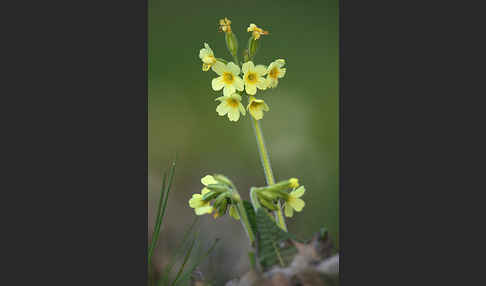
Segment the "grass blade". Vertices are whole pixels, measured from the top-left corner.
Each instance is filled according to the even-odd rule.
[[[176,260],[180,253],[183,249],[184,245],[185,245],[188,238],[199,218],[199,216],[196,216],[193,221],[189,228],[187,229],[179,246],[174,253],[174,256],[169,266],[165,268],[160,281],[164,281],[165,286],[166,285],[170,284],[169,283],[168,279],[173,267],[174,267]]]
[[[200,257],[188,271],[183,275],[179,281],[175,281],[178,283],[183,281],[189,278],[194,270],[198,267],[200,263],[210,255],[214,249],[219,239],[215,239],[212,245],[204,255]]]
[[[174,280],[171,285],[174,286],[178,281],[184,269],[191,254],[198,236],[198,232],[194,237],[188,250],[184,258],[183,262],[180,267],[178,272]]]
[[[159,199],[159,203],[157,213],[156,221],[153,233],[152,240],[148,252],[148,264],[150,268],[151,263],[151,259],[153,255],[153,252],[157,244],[166,208],[169,194],[171,189],[172,184],[176,165],[173,161],[168,177],[165,172],[164,176],[161,193],[161,198]],[[166,179],[169,179],[166,187]]]

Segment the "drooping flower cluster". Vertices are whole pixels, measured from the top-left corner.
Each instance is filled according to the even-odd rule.
[[[263,99],[259,99],[255,98],[256,94],[261,95],[266,89],[277,87],[280,78],[284,78],[286,71],[284,59],[278,59],[274,61],[267,66],[263,65],[256,65],[253,61],[262,35],[267,35],[270,33],[262,29],[252,23],[246,30],[251,33],[248,43],[248,48],[244,49],[243,54],[243,62],[240,67],[238,55],[238,42],[231,28],[231,21],[227,18],[219,20],[219,31],[224,32],[227,49],[233,57],[233,61],[228,61],[220,58],[216,58],[213,51],[207,43],[204,43],[204,48],[200,50],[199,55],[202,62],[202,70],[205,71],[211,69],[218,75],[211,82],[212,90],[219,91],[223,90],[223,96],[215,100],[220,102],[216,109],[218,115],[223,116],[227,115],[230,121],[238,121],[241,115],[245,116],[247,109],[254,119],[259,120],[263,118],[264,112],[268,112],[270,109]],[[244,107],[242,103],[242,94],[248,95],[246,109]]]
[[[236,206],[241,200],[232,182],[222,175],[207,175],[201,179],[201,182],[204,186],[200,194],[193,194],[191,199],[189,201],[189,206],[194,209],[196,215],[201,215],[215,213],[212,215],[216,218],[225,214],[229,207],[229,214],[237,220],[240,218],[239,213]]]

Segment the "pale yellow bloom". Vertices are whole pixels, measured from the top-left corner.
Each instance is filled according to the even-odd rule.
[[[252,96],[251,95],[249,103],[247,107],[251,115],[257,120],[259,120],[263,118],[263,111],[269,111],[269,107],[264,101],[260,99],[256,99]]]
[[[266,73],[266,67],[262,65],[255,66],[253,62],[250,61],[243,64],[242,69],[244,74],[243,79],[245,86],[246,93],[250,95],[255,95],[257,91],[257,88],[263,90],[267,89],[265,78],[263,77]]]
[[[217,106],[216,110],[219,115],[223,116],[227,114],[230,121],[238,121],[240,117],[240,113],[244,115],[246,115],[246,111],[241,103],[241,96],[235,93],[231,94],[233,95],[219,97],[215,100],[222,102]]]
[[[267,72],[266,85],[271,88],[275,88],[278,84],[278,79],[284,77],[286,72],[286,68],[282,68],[285,64],[285,60],[283,59],[278,59],[270,64],[267,69],[266,74]]]
[[[217,61],[212,50],[207,43],[204,43],[204,48],[200,50],[199,55],[199,56],[203,63],[202,70],[204,71],[208,71],[210,67],[214,65]]]
[[[202,199],[203,195],[211,191],[207,188],[203,188],[201,194],[193,194],[192,198],[189,201],[189,203],[190,207],[195,209],[196,216],[197,215],[203,215],[207,213],[212,213],[213,209],[213,207],[211,206],[209,201],[207,202]]]
[[[225,32],[231,32],[231,21],[227,18],[225,17],[224,19],[220,19],[219,24],[219,30]]]
[[[303,185],[297,189],[292,191],[289,195],[288,199],[285,203],[285,214],[288,218],[293,216],[293,210],[300,212],[303,208],[305,206],[305,202],[301,199],[299,198],[305,193],[305,189]]]
[[[243,91],[244,87],[244,83],[242,79],[238,76],[240,73],[240,67],[232,62],[230,62],[226,65],[218,61],[211,68],[220,76],[213,79],[212,82],[212,86],[213,90],[218,91],[222,89],[224,96],[229,96],[233,94],[236,90]]]
[[[261,35],[268,35],[269,33],[269,32],[262,29],[256,26],[255,24],[251,23],[249,27],[247,28],[247,32],[251,32],[255,40],[259,39]]]
[[[206,186],[210,185],[211,184],[218,184],[218,182],[214,177],[210,175],[207,175],[201,179],[201,183]]]

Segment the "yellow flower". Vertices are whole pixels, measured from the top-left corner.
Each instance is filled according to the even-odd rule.
[[[211,184],[218,184],[218,182],[214,177],[210,175],[207,175],[201,179],[201,183],[205,186],[207,186]]]
[[[211,67],[219,76],[219,77],[212,79],[212,86],[213,90],[218,91],[222,89],[224,96],[229,96],[233,94],[236,90],[243,91],[244,87],[244,83],[242,79],[238,76],[240,73],[240,67],[232,62],[230,62],[226,65],[218,61]]]
[[[231,21],[227,18],[225,17],[224,19],[220,19],[219,24],[219,30],[225,32],[231,32]]]
[[[285,214],[288,218],[293,216],[293,210],[300,212],[303,208],[305,206],[305,202],[301,199],[299,198],[305,193],[305,189],[304,186],[302,186],[295,190],[294,190],[290,193],[288,198],[285,204]]]
[[[247,107],[251,115],[257,120],[259,120],[263,118],[263,111],[269,111],[269,107],[268,106],[263,100],[257,99],[256,99],[252,96],[251,95],[249,103]]]
[[[204,43],[204,48],[200,50],[199,55],[199,56],[203,63],[202,70],[204,71],[208,71],[210,67],[214,65],[217,61],[212,50],[207,43]]]
[[[203,215],[207,213],[212,213],[213,209],[213,207],[211,206],[209,201],[207,202],[202,199],[203,195],[211,191],[207,188],[203,188],[201,194],[193,194],[192,198],[189,201],[189,203],[190,207],[195,209],[196,216],[197,215]]]
[[[219,97],[215,100],[219,100],[221,103],[217,106],[216,110],[219,115],[223,116],[227,114],[230,121],[238,121],[240,117],[240,113],[244,115],[246,115],[246,111],[241,103],[241,96],[236,93],[231,94],[233,95]]]
[[[261,35],[268,35],[269,32],[262,29],[256,26],[256,25],[252,23],[247,29],[247,32],[252,32],[253,37],[257,40],[259,39]]]
[[[243,78],[245,85],[246,92],[250,95],[255,95],[257,91],[257,88],[263,90],[267,88],[264,76],[266,72],[266,67],[262,65],[257,65],[256,68],[252,60],[243,64],[242,68],[243,74],[244,72]]]
[[[286,72],[286,68],[282,68],[285,64],[285,60],[283,59],[278,59],[270,64],[267,69],[266,73],[268,74],[266,80],[266,84],[268,87],[275,88],[278,84],[278,79],[284,77]]]

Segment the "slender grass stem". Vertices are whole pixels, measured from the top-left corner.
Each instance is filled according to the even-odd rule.
[[[267,185],[271,185],[275,184],[275,181],[267,149],[266,149],[262,130],[260,125],[259,120],[255,120],[251,115],[252,124],[257,143],[258,148],[261,161],[264,171]],[[274,211],[275,218],[278,226],[285,231],[287,231],[285,220],[283,216],[282,208],[280,200],[278,203],[278,210]]]

